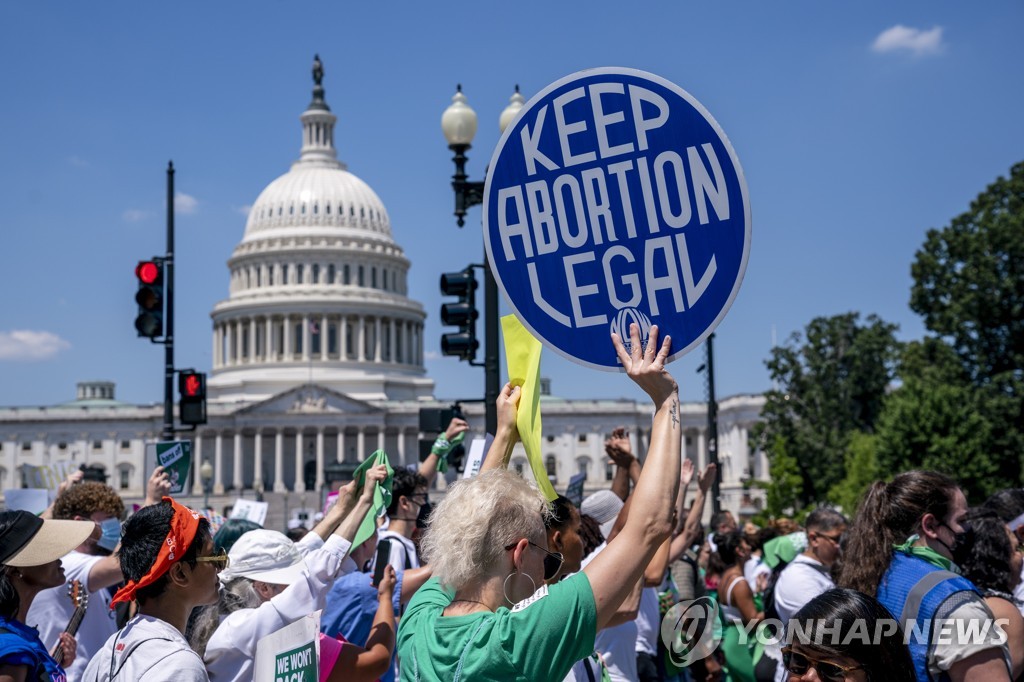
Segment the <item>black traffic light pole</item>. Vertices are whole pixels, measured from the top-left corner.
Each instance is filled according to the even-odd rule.
[[[706,340],[707,355],[706,366],[708,387],[708,464],[715,464],[717,469],[712,487],[712,509],[715,514],[721,511],[720,484],[722,473],[718,456],[718,418],[717,414],[718,408],[716,400],[714,381],[714,365],[713,346],[714,332]]]
[[[484,352],[485,392],[485,428],[488,433],[495,434],[497,430],[497,412],[496,401],[500,391],[499,380],[498,305],[498,288],[485,252],[483,266],[485,272],[484,283],[484,325],[485,329]],[[454,152],[456,171],[452,179],[452,186],[455,193],[455,214],[458,226],[463,227],[465,223],[464,217],[468,208],[482,204],[485,182],[469,181],[465,169],[467,158],[465,153],[469,148],[469,144],[455,144],[448,147]]]
[[[164,406],[164,417],[161,439],[167,441],[174,439],[173,393],[174,365],[173,336],[173,306],[174,278],[173,274],[174,252],[174,171],[173,162],[169,162],[167,170],[167,238],[166,255],[164,260],[165,296],[166,305],[164,342],[165,348]]]

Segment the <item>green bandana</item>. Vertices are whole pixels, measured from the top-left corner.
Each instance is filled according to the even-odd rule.
[[[392,496],[393,475],[394,471],[384,450],[377,450],[366,460],[360,465],[354,473],[354,478],[360,490],[364,484],[367,469],[382,464],[387,467],[387,478],[381,483],[376,484],[371,509],[363,520],[352,543],[352,548],[356,547],[369,538],[377,528],[377,519],[385,514],[391,502]]]
[[[450,441],[446,438],[444,433],[440,434],[435,441],[431,449],[431,453],[438,455],[438,460],[437,471],[442,474],[446,472],[448,467],[448,463],[447,458],[452,449],[463,441],[466,435],[465,431],[458,434]]]
[[[922,559],[940,568],[957,574],[961,573],[959,567],[951,560],[943,556],[928,546],[923,546],[914,544],[921,538],[918,534],[913,534],[902,544],[894,545],[894,549],[908,555]]]

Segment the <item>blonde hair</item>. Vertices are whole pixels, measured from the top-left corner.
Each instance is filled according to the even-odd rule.
[[[525,537],[545,546],[544,518],[549,513],[546,498],[516,473],[501,469],[488,471],[472,479],[459,481],[450,487],[444,499],[431,514],[421,545],[422,553],[443,585],[458,590],[474,579],[501,573],[505,551],[505,546]]]

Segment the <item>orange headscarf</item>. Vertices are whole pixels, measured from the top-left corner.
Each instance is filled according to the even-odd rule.
[[[174,511],[169,532],[158,553],[150,570],[136,582],[129,580],[114,596],[110,605],[112,610],[117,603],[134,601],[137,590],[153,583],[165,574],[170,567],[186,553],[196,535],[202,516],[197,512],[176,502],[170,497],[164,496],[163,501],[170,503]]]

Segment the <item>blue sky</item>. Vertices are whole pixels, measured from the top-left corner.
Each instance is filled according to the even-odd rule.
[[[498,137],[497,118],[517,82],[527,97],[564,75],[593,66],[626,66],[653,72],[680,85],[708,108],[728,135],[744,168],[753,213],[753,243],[744,285],[716,337],[718,395],[763,391],[770,386],[765,366],[774,328],[780,341],[815,317],[854,310],[900,324],[902,339],[920,338],[924,327],[908,307],[911,261],[928,228],[946,226],[988,184],[1024,157],[1020,68],[1024,61],[1024,5],[1017,1],[864,3],[780,2],[524,2],[509,4],[476,2],[392,3],[177,2],[173,3],[3,3],[0,7],[0,178],[3,211],[0,232],[0,405],[55,404],[72,398],[79,379],[113,379],[123,400],[152,403],[161,400],[162,349],[135,337],[134,264],[163,250],[164,168],[174,159],[182,202],[178,217],[177,366],[210,368],[210,309],[228,293],[227,259],[244,232],[246,206],[299,155],[299,115],[309,101],[311,56],[318,51],[325,65],[327,99],[339,119],[335,137],[341,159],[379,194],[388,209],[396,239],[413,262],[409,284],[427,310],[427,367],[441,397],[471,397],[482,392],[481,371],[439,356],[438,274],[481,258],[478,208],[460,233],[451,214],[450,157],[438,125],[458,82],[480,116],[480,130],[470,154],[471,177],[480,179]],[[639,396],[625,379],[580,367],[545,352],[542,369],[557,394],[569,397]],[[703,399],[700,349],[672,365],[686,400]]]

